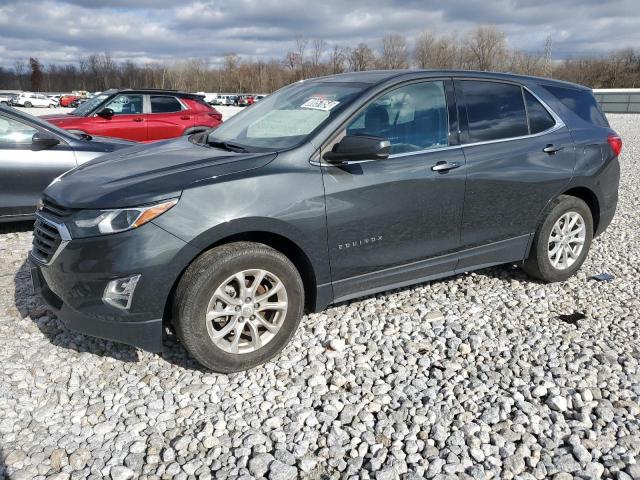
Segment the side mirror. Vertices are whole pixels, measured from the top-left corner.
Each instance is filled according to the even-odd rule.
[[[103,109],[96,114],[99,116],[105,118],[109,118],[113,117],[114,113],[114,111],[110,108],[105,108]]]
[[[332,151],[326,152],[322,158],[328,162],[340,164],[341,163],[347,163],[355,161],[372,160],[382,160],[389,157],[391,146],[390,141],[381,137],[353,135],[351,136],[347,135],[341,139],[341,141],[334,145]]]
[[[46,148],[52,147],[59,144],[60,140],[52,135],[48,133],[44,132],[36,132],[32,137],[32,144],[35,146]]]

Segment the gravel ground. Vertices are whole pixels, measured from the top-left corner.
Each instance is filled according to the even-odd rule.
[[[594,242],[589,258],[577,276],[564,283],[547,285],[532,281],[514,267],[493,268],[343,304],[304,318],[294,340],[276,361],[242,374],[220,375],[201,370],[174,339],[168,337],[163,354],[157,355],[66,331],[31,294],[25,261],[31,240],[29,225],[2,227],[0,277],[0,440],[3,462],[0,474],[13,479],[148,478],[373,478],[379,480],[402,478],[539,478],[640,478],[640,388],[639,295],[640,129],[637,116],[611,116],[612,124],[625,140],[619,212],[609,230]],[[591,275],[606,271],[616,276],[611,283],[589,280]],[[571,323],[558,316],[582,311],[587,318]]]
[[[35,116],[39,116],[51,114],[64,114],[69,113],[74,109],[61,107],[53,108],[31,108],[15,107],[19,110],[30,114]],[[214,106],[215,109],[222,114],[224,120],[229,118],[239,111],[241,111],[243,107],[227,106]]]

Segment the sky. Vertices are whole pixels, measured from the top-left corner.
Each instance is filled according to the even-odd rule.
[[[204,58],[212,66],[219,64],[226,53],[236,53],[245,58],[283,58],[286,52],[294,49],[296,37],[324,39],[329,49],[335,44],[353,47],[365,41],[378,50],[383,34],[402,33],[411,41],[426,29],[440,35],[455,32],[461,34],[480,24],[493,24],[506,33],[509,47],[531,52],[542,52],[545,39],[550,35],[553,40],[553,56],[557,59],[602,54],[623,47],[640,48],[640,0],[452,0],[435,2],[423,0],[104,0],[0,0],[0,66],[10,67],[17,61],[36,56],[43,63],[72,63],[93,52],[109,52],[117,61],[130,60],[139,63],[156,62],[160,63],[189,58]]]

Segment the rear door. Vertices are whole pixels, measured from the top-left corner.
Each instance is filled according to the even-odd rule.
[[[36,127],[9,116],[0,115],[0,217],[7,217],[33,214],[38,200],[43,190],[59,175],[77,166],[73,149],[63,141],[59,144],[50,148],[44,148],[33,146],[31,141],[33,134],[39,131]]]
[[[458,135],[450,136],[450,110],[453,100],[448,98],[445,80],[415,82],[394,89],[372,101],[324,150],[331,149],[333,143],[344,135],[371,135],[389,139],[393,147],[389,159],[342,165],[323,164],[329,249],[335,299],[339,300],[397,285],[409,284],[418,279],[453,271],[457,258],[454,253],[459,247],[465,180],[465,160],[460,147],[456,146]],[[450,170],[443,169],[443,165],[451,166]]]
[[[194,116],[177,97],[169,95],[148,95],[149,101],[148,113],[145,114],[147,124],[148,140],[152,141],[177,137],[182,135],[188,129],[194,126],[195,121]]]
[[[147,130],[147,124],[144,112],[144,95],[140,94],[120,94],[104,105],[104,108],[110,108],[113,112],[113,116],[109,117],[102,117],[97,114],[86,121],[86,128],[82,128],[92,135],[107,136],[126,139],[136,141],[146,141],[148,137]]]
[[[535,231],[540,214],[549,201],[564,189],[572,177],[575,161],[574,145],[569,131],[560,119],[533,94],[518,84],[477,79],[467,80],[460,79],[455,82],[456,96],[461,102],[461,112],[463,148],[467,163],[467,178],[462,226],[462,248],[496,244],[495,248],[490,248],[485,263],[520,260],[524,257],[531,233]],[[478,262],[477,258],[461,259],[460,269]]]

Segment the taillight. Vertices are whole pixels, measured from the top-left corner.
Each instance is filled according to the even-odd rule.
[[[221,113],[215,112],[209,112],[208,115],[218,121],[222,121],[222,117]]]
[[[620,153],[622,149],[622,140],[620,136],[616,134],[610,134],[607,138],[608,143],[612,149],[615,155],[615,156],[619,156]]]

